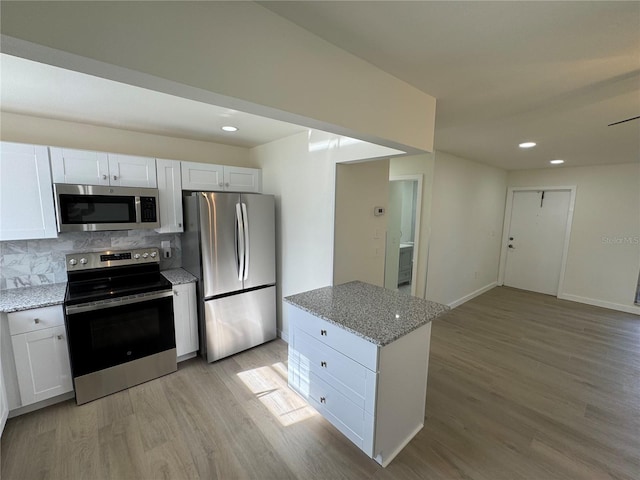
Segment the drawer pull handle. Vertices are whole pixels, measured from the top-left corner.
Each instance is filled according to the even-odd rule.
[[[327,331],[325,330],[321,330],[320,332],[321,336],[327,336]]]
[[[321,367],[325,367],[326,369],[327,365],[327,362],[325,361],[321,361]]]
[[[34,322],[35,324],[39,324],[40,323],[40,319],[38,318],[34,318]]]
[[[58,335],[57,338],[58,340],[62,340],[63,336],[62,338],[62,335]]]
[[[324,397],[320,397],[320,402],[322,403],[326,403],[326,398]]]

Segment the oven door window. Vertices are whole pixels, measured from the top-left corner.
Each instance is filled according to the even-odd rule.
[[[60,194],[59,197],[61,223],[66,224],[90,224],[113,223],[136,223],[136,196],[128,196],[90,195],[82,195]]]
[[[67,325],[72,368],[74,377],[80,376],[168,350],[175,347],[175,338],[172,296],[120,306],[67,315]]]

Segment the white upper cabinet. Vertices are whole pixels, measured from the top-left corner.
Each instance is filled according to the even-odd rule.
[[[109,161],[106,153],[53,147],[50,147],[51,163],[54,183],[84,184],[95,185],[110,185],[109,170]]]
[[[54,147],[50,147],[51,163],[54,183],[82,184],[156,188],[157,184],[156,175],[156,164],[153,158],[69,149]]]
[[[227,191],[257,193],[261,193],[261,170],[259,169],[209,164],[193,162],[182,162],[182,190],[207,191]]]
[[[157,167],[157,183],[159,192],[160,228],[155,230],[160,233],[170,233],[183,232],[182,188],[181,173],[181,162],[176,160],[157,159],[156,163]]]
[[[217,165],[193,162],[186,162],[182,162],[182,189],[187,190],[202,191],[223,190],[224,185],[223,166]]]
[[[0,240],[11,240],[49,238],[57,237],[54,209],[54,202],[51,183],[51,174],[49,166],[49,156],[46,147],[31,145],[2,142],[0,146]]]
[[[108,154],[108,158],[110,179],[110,186],[157,188],[156,171],[156,160],[153,158],[125,155],[117,154]]]
[[[229,191],[260,193],[261,191],[261,170],[259,169],[224,166],[224,190]]]

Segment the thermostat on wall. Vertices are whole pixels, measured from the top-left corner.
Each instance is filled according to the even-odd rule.
[[[374,216],[381,216],[385,214],[385,209],[386,208],[377,206],[378,207],[374,207]]]

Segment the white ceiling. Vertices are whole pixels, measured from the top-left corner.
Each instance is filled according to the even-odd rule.
[[[304,127],[137,87],[0,53],[0,105],[3,111],[145,132],[246,147],[253,147],[304,131]],[[236,126],[239,130],[233,133],[228,133],[221,130],[224,125]]]
[[[354,1],[336,2],[314,1],[290,2],[270,1],[261,3],[264,7],[437,98],[436,149],[508,169],[548,167],[550,159],[563,158],[567,166],[640,162],[640,120],[607,128],[609,123],[640,115],[640,2],[508,2]],[[539,144],[536,148],[523,152],[516,144],[531,139]]]
[[[568,166],[640,162],[640,120],[607,128],[609,123],[640,115],[640,2],[408,2],[392,1],[380,2],[268,1],[261,5],[437,98],[436,149],[507,169],[546,168],[550,159],[563,158]],[[302,131],[302,127],[94,77],[5,55],[0,56],[0,107],[7,111],[248,147],[258,145]],[[235,135],[222,132],[220,126],[230,123],[241,128]],[[533,140],[539,145],[530,150],[517,149],[518,142]]]

